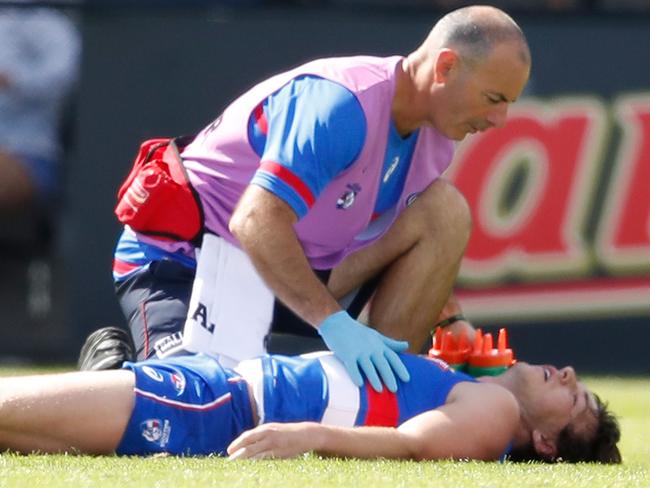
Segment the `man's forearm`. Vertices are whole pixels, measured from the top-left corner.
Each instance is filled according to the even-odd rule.
[[[314,326],[318,325],[328,316],[341,309],[325,285],[319,280],[311,268],[293,228],[296,218],[289,206],[278,198],[261,188],[253,186],[246,191],[230,223],[231,230],[267,284],[278,298],[303,319]]]
[[[365,376],[375,391],[383,391],[382,381],[390,391],[396,391],[398,387],[395,374],[403,381],[409,381],[409,374],[397,353],[406,349],[409,343],[393,340],[358,322],[342,309],[328,289],[313,272],[298,239],[293,226],[297,220],[296,214],[287,203],[263,188],[251,185],[243,195],[230,221],[230,229],[252,261],[257,271],[278,298],[304,320],[317,328],[326,345],[341,361],[355,385],[362,386]]]

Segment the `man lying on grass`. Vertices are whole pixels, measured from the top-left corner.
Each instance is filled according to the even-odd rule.
[[[180,455],[229,454],[231,459],[292,457],[310,451],[325,455],[366,458],[499,460],[505,455],[514,460],[621,462],[617,445],[620,435],[618,424],[599,399],[577,380],[572,367],[535,366],[520,362],[499,376],[476,379],[450,370],[442,361],[411,355],[401,355],[412,379],[399,385],[397,393],[377,392],[367,385],[356,388],[340,362],[328,352],[296,357],[271,356],[245,361],[234,369],[225,369],[212,357],[201,355],[128,363],[120,370],[5,378],[0,381],[0,447],[20,452],[146,455],[161,452]]]

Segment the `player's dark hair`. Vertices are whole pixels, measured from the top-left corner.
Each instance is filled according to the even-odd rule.
[[[603,403],[598,396],[594,395],[598,408],[598,415],[596,432],[588,438],[576,435],[569,424],[560,432],[557,443],[557,457],[553,459],[546,459],[536,452],[532,443],[512,451],[508,459],[515,462],[539,461],[544,462],[567,462],[571,463],[584,462],[593,462],[607,464],[618,464],[623,461],[617,445],[620,439],[620,429],[617,419],[608,409],[607,404]]]

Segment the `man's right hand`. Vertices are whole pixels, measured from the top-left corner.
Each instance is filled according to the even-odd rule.
[[[364,383],[359,369],[360,367],[372,386],[378,393],[383,390],[382,381],[391,392],[395,392],[397,388],[397,383],[394,372],[404,382],[409,381],[410,375],[396,352],[404,352],[408,347],[408,342],[391,339],[355,320],[345,311],[339,311],[327,317],[318,327],[318,331],[328,347],[343,363],[355,385],[360,386]]]

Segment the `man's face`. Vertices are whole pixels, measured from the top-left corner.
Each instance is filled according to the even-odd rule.
[[[443,107],[436,107],[433,124],[438,130],[451,139],[462,140],[466,135],[486,130],[493,127],[502,127],[505,123],[509,106],[519,97],[528,79],[530,66],[520,58],[520,47],[514,43],[505,43],[496,46],[485,60],[473,66],[466,65],[459,59],[455,66],[447,74],[444,85]]]
[[[537,429],[550,438],[555,438],[568,424],[576,435],[588,437],[594,432],[597,426],[597,416],[598,406],[593,395],[576,377],[575,372],[572,367],[566,367],[559,370],[550,365],[531,365],[523,362],[515,364],[507,373],[512,375],[515,393],[521,404],[531,428]]]

